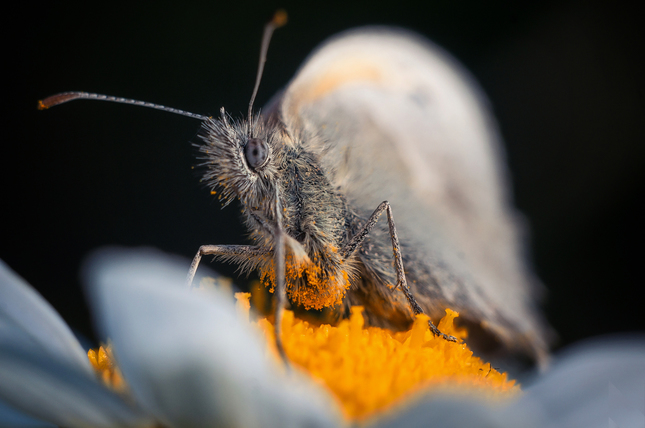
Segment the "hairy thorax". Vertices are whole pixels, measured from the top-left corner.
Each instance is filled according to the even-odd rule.
[[[282,213],[282,222],[287,235],[285,264],[286,288],[290,301],[307,309],[321,309],[340,305],[356,275],[355,263],[344,260],[341,250],[349,238],[347,225],[348,213],[347,205],[341,195],[332,188],[322,171],[316,163],[315,157],[302,149],[290,148],[284,155],[283,160],[279,168],[279,177]],[[274,243],[273,234],[253,224],[257,218],[247,211],[247,219],[256,245],[263,246],[272,253]],[[261,279],[272,291],[275,287],[275,272],[274,259],[269,256],[260,262],[258,267]]]

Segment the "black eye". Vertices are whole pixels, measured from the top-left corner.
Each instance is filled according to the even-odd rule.
[[[263,166],[266,162],[268,158],[268,147],[266,142],[260,139],[250,138],[244,149],[245,156],[247,163],[252,169],[256,169]]]

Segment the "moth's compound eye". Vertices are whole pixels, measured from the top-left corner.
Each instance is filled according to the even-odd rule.
[[[247,163],[252,169],[256,169],[262,167],[267,162],[268,158],[268,154],[269,150],[266,142],[260,139],[250,138],[244,149],[245,156]]]

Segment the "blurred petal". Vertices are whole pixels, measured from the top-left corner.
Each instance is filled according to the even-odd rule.
[[[0,343],[10,340],[20,340],[27,346],[36,347],[38,351],[63,360],[80,367],[88,373],[93,373],[86,355],[79,343],[69,328],[56,311],[31,286],[8,267],[4,262],[0,260]]]
[[[535,381],[525,389],[525,394],[508,410],[516,415],[532,413],[541,415],[545,419],[541,422],[540,427],[572,427],[589,428],[618,426],[622,428],[645,428],[645,336],[625,336],[621,337],[593,339],[570,348],[557,357],[551,370],[543,376],[536,377]]]
[[[337,407],[324,392],[296,375],[281,376],[279,368],[265,357],[265,349],[258,333],[240,322],[230,298],[215,291],[190,291],[184,285],[189,262],[151,250],[113,250],[102,250],[91,258],[85,275],[91,302],[100,327],[111,339],[116,359],[135,396],[142,405],[165,425],[175,427],[208,426],[255,427],[336,426],[340,425]]]
[[[35,419],[20,412],[11,407],[7,404],[0,400],[0,427],[27,428],[56,428],[56,426],[50,423],[45,422],[41,420]]]
[[[403,426],[407,428],[422,427],[463,427],[482,428],[487,427],[596,428],[604,427],[645,428],[645,336],[631,337],[596,339],[574,346],[555,357],[552,367],[547,373],[538,376],[524,388],[524,393],[516,400],[505,406],[496,405],[470,397],[433,394],[425,397],[396,414],[380,418],[372,426],[381,428]]]
[[[504,407],[491,405],[491,403],[465,393],[461,395],[455,393],[437,392],[405,404],[398,408],[393,408],[392,412],[380,416],[367,425],[373,428],[396,428],[400,427],[411,428],[439,427],[444,428],[499,428],[538,427],[531,420],[515,419],[510,417],[502,411]]]
[[[33,348],[23,348],[21,343],[3,343],[0,347],[0,398],[13,407],[26,413],[61,426],[70,427],[129,427],[150,425],[149,420],[143,417],[141,413],[127,403],[120,397],[110,391],[80,368],[33,352]]]

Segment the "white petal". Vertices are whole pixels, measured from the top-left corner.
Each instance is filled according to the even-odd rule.
[[[391,413],[379,416],[367,426],[371,428],[425,428],[429,427],[446,428],[496,428],[539,427],[530,419],[517,419],[509,417],[500,406],[492,406],[490,402],[467,395],[458,395],[454,393],[445,393],[438,392],[421,397],[399,408],[392,409]]]
[[[33,349],[21,347],[21,343],[3,343],[0,347],[0,398],[16,409],[58,425],[69,427],[129,427],[150,425],[150,419],[143,417],[141,413],[123,399],[105,388],[77,366],[71,366],[63,362],[38,354],[32,353]]]
[[[604,427],[645,428],[645,336],[633,336],[628,338],[597,339],[570,348],[554,358],[552,368],[546,373],[535,377],[534,381],[525,383],[522,396],[505,406],[495,405],[469,397],[445,396],[436,393],[424,397],[396,414],[384,417],[374,422],[371,426],[381,428],[403,426],[407,428],[422,427],[461,427],[482,428],[486,427],[595,428]]]
[[[42,352],[79,366],[88,373],[92,373],[92,369],[85,352],[69,328],[55,310],[26,282],[8,267],[4,262],[0,259],[0,344],[10,336],[14,339],[21,338],[24,342],[36,347]]]
[[[50,423],[35,419],[16,410],[0,400],[0,427],[27,428],[56,428],[56,426]]]
[[[534,382],[525,389],[525,394],[508,410],[518,415],[533,413],[542,415],[544,419],[539,426],[546,427],[556,427],[605,428],[613,425],[623,428],[645,427],[645,336],[635,336],[594,339],[574,346],[557,357],[551,370],[544,375],[536,378]]]
[[[338,409],[320,389],[294,376],[280,376],[278,368],[264,357],[265,349],[255,329],[241,323],[230,299],[217,292],[191,291],[184,284],[189,262],[149,250],[104,250],[93,257],[87,272],[91,301],[104,332],[111,337],[115,354],[121,368],[139,402],[166,425],[175,427],[208,426],[255,427],[338,426]]]

